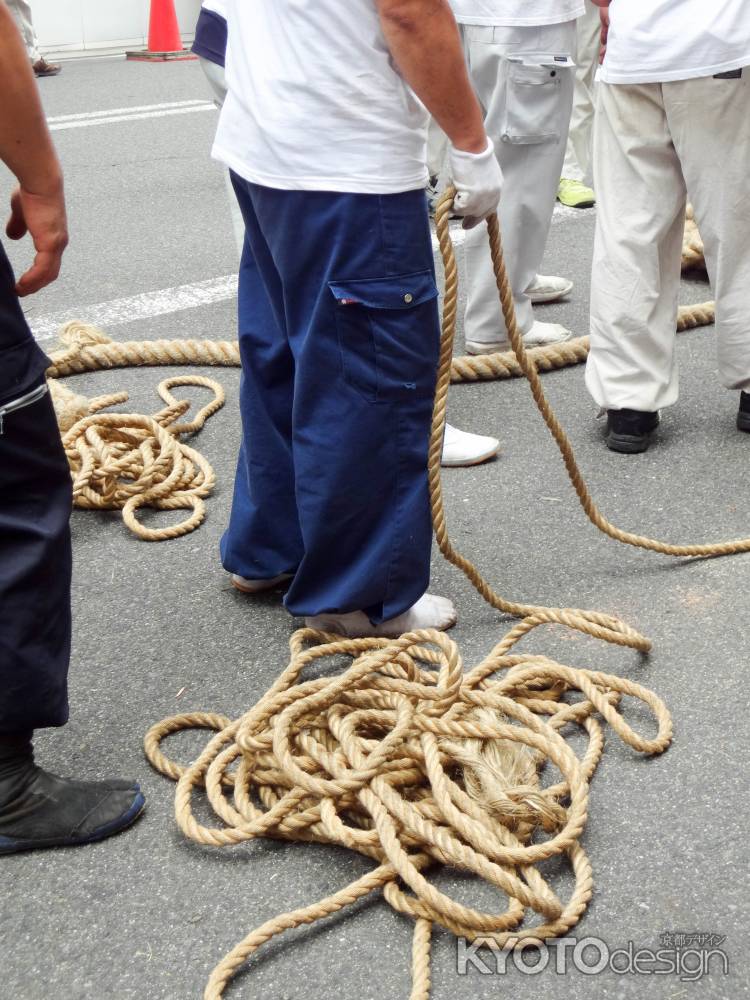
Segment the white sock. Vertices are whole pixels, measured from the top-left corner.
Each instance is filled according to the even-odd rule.
[[[305,619],[306,626],[323,631],[335,633],[351,638],[368,637],[396,638],[404,633],[422,629],[433,628],[441,631],[446,630],[456,623],[457,617],[455,607],[449,599],[425,593],[411,608],[401,614],[378,625],[372,625],[364,612],[358,611],[342,614],[325,614],[310,616]]]

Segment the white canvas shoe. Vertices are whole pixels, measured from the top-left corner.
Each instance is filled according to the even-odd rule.
[[[441,462],[442,467],[458,467],[471,466],[482,463],[496,456],[500,448],[500,442],[494,437],[478,435],[462,431],[446,423]]]
[[[236,574],[231,574],[231,584],[238,590],[247,594],[254,594],[269,590],[292,578],[292,574],[284,573],[268,579],[248,579]]]
[[[524,345],[528,348],[563,343],[573,338],[574,334],[569,330],[560,324],[535,321],[531,329],[522,337]],[[500,352],[511,351],[510,342],[506,339],[489,342],[466,340],[466,352],[471,355],[479,355]]]
[[[573,282],[562,277],[541,275],[537,274],[531,285],[527,288],[526,293],[533,304],[553,302],[565,297],[571,292],[574,286]]]
[[[532,347],[543,346],[562,343],[566,342],[573,338],[573,332],[560,324],[535,321],[531,329],[527,333],[523,335],[523,342],[526,347]]]
[[[352,638],[374,637],[397,638],[404,633],[429,628],[444,631],[452,627],[457,621],[457,614],[454,606],[450,600],[426,593],[409,609],[400,615],[377,625],[372,625],[364,612],[359,611],[343,614],[322,614],[304,618],[307,627]]]

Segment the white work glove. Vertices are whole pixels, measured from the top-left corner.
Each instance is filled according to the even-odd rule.
[[[463,229],[473,228],[497,210],[503,183],[503,174],[495,156],[493,142],[489,139],[486,151],[477,154],[459,150],[451,145],[449,152],[449,160],[452,182],[456,189],[453,208],[455,214],[463,217]]]

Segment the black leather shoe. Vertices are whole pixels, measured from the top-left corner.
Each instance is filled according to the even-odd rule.
[[[745,432],[750,432],[750,393],[741,390],[740,400],[736,423],[738,429]]]
[[[641,411],[624,408],[619,410],[607,410],[606,444],[609,449],[620,453],[631,454],[644,452],[649,448],[651,434],[659,424],[659,412]]]

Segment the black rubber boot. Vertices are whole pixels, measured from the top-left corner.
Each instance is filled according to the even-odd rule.
[[[745,432],[750,432],[750,393],[741,390],[740,400],[736,424],[738,429]]]
[[[86,844],[102,840],[132,824],[142,812],[145,803],[138,784],[119,779],[101,782],[82,782],[59,777],[40,768],[34,762],[31,738],[0,739],[0,855],[35,849]]]
[[[659,412],[641,411],[624,408],[619,410],[607,409],[606,443],[609,449],[617,452],[629,454],[645,452],[649,448],[651,432],[659,425]]]

